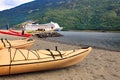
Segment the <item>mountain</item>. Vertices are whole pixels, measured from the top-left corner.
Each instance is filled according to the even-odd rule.
[[[47,23],[51,21],[57,22],[60,26],[64,27],[65,30],[87,30],[85,29],[94,30],[120,30],[120,0],[35,0],[35,1],[21,5],[11,9],[3,11],[0,12],[0,28],[4,28],[5,25],[9,23],[10,26],[12,27],[17,26],[18,28],[18,24],[19,24],[26,21],[31,20],[35,21],[39,23]]]

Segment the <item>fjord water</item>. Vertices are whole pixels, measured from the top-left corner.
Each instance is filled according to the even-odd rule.
[[[90,46],[100,48],[111,50],[120,51],[120,33],[105,32],[79,32],[65,31],[60,31],[59,33],[65,36],[61,37],[57,37],[47,38],[54,41],[56,41],[66,43],[75,45],[84,46]]]

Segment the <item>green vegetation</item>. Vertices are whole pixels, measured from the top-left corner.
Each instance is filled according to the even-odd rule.
[[[109,30],[116,31],[120,31],[120,0],[37,0],[30,3],[19,6],[13,9],[0,12],[0,25],[1,29],[6,23],[9,23],[11,27],[12,26],[16,26],[16,25],[21,23],[28,20],[33,20],[38,22],[39,23],[47,23],[51,21],[57,22],[60,26],[64,27],[64,30],[102,30],[104,31]]]

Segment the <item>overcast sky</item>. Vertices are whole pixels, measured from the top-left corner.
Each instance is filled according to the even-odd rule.
[[[33,1],[35,0],[0,0],[0,11],[7,9],[13,8],[19,5],[29,2]]]

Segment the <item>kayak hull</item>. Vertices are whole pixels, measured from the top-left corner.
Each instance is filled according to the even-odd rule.
[[[31,37],[33,35],[31,34],[23,34],[23,36],[21,32],[14,32],[7,30],[9,31],[1,30],[0,31],[1,34],[5,34],[17,36],[26,37]]]
[[[21,40],[6,40],[6,39],[1,39],[1,41],[0,41],[0,45],[4,46],[4,47],[10,47],[10,45],[11,45],[12,48],[18,48],[18,49],[29,49],[34,44],[35,40],[32,39],[21,39]],[[7,41],[9,41],[7,42]],[[8,42],[10,42],[8,43]],[[10,44],[9,44],[10,43]]]
[[[41,50],[36,53],[40,55],[40,58],[36,57],[39,59],[32,58],[34,57],[32,55],[30,59],[22,60],[14,60],[16,59],[12,60],[13,61],[12,62],[8,62],[11,61],[11,60],[8,60],[10,59],[10,55],[9,58],[7,55],[6,59],[9,59],[7,60],[9,61],[5,61],[4,62],[3,66],[1,61],[0,68],[0,75],[8,75],[13,74],[24,73],[28,72],[41,71],[46,70],[57,69],[66,67],[74,65],[80,62],[91,52],[92,48],[90,47],[86,49],[76,50],[74,52],[74,49],[72,53],[71,51],[73,50],[67,51],[61,51],[62,57],[58,56],[59,55],[54,55],[55,57],[55,59],[50,55],[42,53],[41,52]],[[48,52],[46,51],[42,50],[42,52],[45,51],[43,52]],[[25,50],[21,51],[23,52],[27,51]],[[57,51],[51,51],[54,53]],[[23,58],[20,56],[19,54],[19,58]],[[18,59],[18,57],[15,58]],[[4,63],[7,62],[7,64]],[[1,60],[1,56],[0,58]]]

